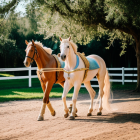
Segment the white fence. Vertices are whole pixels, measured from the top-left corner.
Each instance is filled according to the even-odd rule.
[[[121,82],[123,86],[125,82],[137,82],[137,80],[133,80],[130,78],[130,80],[126,80],[128,79],[125,80],[125,76],[126,77],[137,77],[137,74],[134,74],[137,72],[137,68],[127,68],[121,67],[123,68],[107,68],[108,72],[109,70],[110,81],[111,82]],[[120,76],[122,78],[120,79],[114,79],[116,78],[111,79],[113,75],[113,77],[118,76],[116,77]],[[117,71],[120,73],[110,73],[112,71]],[[93,87],[99,87],[99,85],[90,85]],[[96,80],[98,79],[94,78],[90,81],[98,81]],[[125,74],[126,71],[131,71],[131,73],[127,74],[129,73]],[[86,87],[83,85],[81,85],[81,87]]]
[[[111,76],[111,79],[112,77],[113,75],[113,77],[118,76],[122,78],[120,79],[115,79],[115,78],[109,80],[111,81],[109,82],[121,82],[123,86],[125,82],[137,82],[137,80],[125,80],[125,77],[137,77],[137,74],[135,74],[137,70],[137,68],[127,68],[121,67],[123,68],[107,68],[109,72],[109,76]],[[16,71],[28,71],[28,76],[22,76],[6,77],[0,77],[0,80],[4,80],[17,79],[29,79],[29,87],[32,87],[31,79],[33,78],[37,78],[37,75],[32,75],[32,70],[37,70],[37,67],[31,67],[27,68],[25,67],[23,68],[0,68],[0,72]],[[110,73],[112,71],[117,71],[120,73]],[[98,79],[94,78],[90,81],[98,81],[96,80]],[[99,85],[92,85],[92,87],[99,87]],[[127,74],[129,73],[125,74],[126,71],[131,71],[131,73]],[[81,87],[84,87],[84,85],[81,85]]]

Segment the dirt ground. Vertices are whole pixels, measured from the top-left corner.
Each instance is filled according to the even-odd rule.
[[[119,109],[113,113],[109,113],[104,110],[102,116],[97,116],[95,111],[92,116],[86,117],[90,102],[90,98],[88,94],[79,94],[77,103],[78,113],[78,117],[74,120],[65,119],[63,116],[63,104],[61,99],[59,98],[54,99],[50,99],[53,106],[56,112],[56,117],[51,116],[49,111],[46,107],[45,120],[43,121],[37,121],[38,116],[42,102],[42,100],[17,101],[8,102],[4,103],[0,103],[0,140],[42,140],[140,140],[140,95],[133,95],[133,93],[129,91],[122,91],[114,91],[114,98],[112,106]],[[67,105],[71,104],[71,99],[67,99]]]

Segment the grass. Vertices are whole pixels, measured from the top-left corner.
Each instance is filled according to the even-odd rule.
[[[10,101],[19,100],[36,99],[42,99],[43,97],[43,93],[38,78],[33,78],[32,81],[32,88],[29,88],[28,85],[28,79],[24,79],[6,80],[0,80],[0,102]],[[125,85],[123,85],[120,83],[112,83],[111,87],[113,91],[114,90],[130,90],[135,89],[136,85],[136,83],[125,83]],[[50,94],[50,98],[57,98],[62,96],[63,90],[59,85],[54,85],[52,90]],[[4,73],[0,73],[0,77],[10,76],[14,76],[15,75]],[[88,93],[86,89],[85,88],[81,88],[79,92],[82,93]],[[68,93],[67,97],[72,97],[73,93],[73,89]],[[98,94],[98,88],[94,88],[96,91]]]
[[[38,88],[26,88],[16,89],[12,89],[0,90],[0,102],[10,101],[21,100],[36,99],[42,99],[43,97],[43,93],[41,88],[40,87]],[[59,98],[61,97],[63,92],[63,88],[53,88],[49,96],[51,98]],[[72,97],[73,93],[73,89],[71,89],[68,94],[67,97]],[[81,88],[80,91],[80,93],[87,93],[87,90],[85,88]]]
[[[0,80],[0,90],[4,89],[19,88],[28,88],[28,81],[30,80],[26,79],[13,79],[11,80]],[[40,87],[40,80],[39,82],[38,78],[33,78],[32,81],[32,87]]]
[[[123,86],[122,83],[112,83],[111,85],[111,89],[114,90],[134,90],[136,87],[136,83],[125,83]]]
[[[41,87],[38,87],[34,88],[22,88],[6,89],[0,90],[0,102],[12,101],[19,100],[37,99],[42,99],[43,97],[43,93]],[[128,83],[124,85],[121,85],[121,83],[113,83],[112,86],[112,90],[129,90],[127,89],[131,90],[135,88],[136,84],[137,83]],[[56,86],[55,85],[52,89],[49,97],[52,98],[59,98],[61,97],[63,92],[63,88]],[[84,94],[88,93],[86,89],[85,88],[81,88],[79,92],[80,93]],[[69,92],[67,96],[68,97],[72,97],[73,93],[73,87]],[[98,94],[98,88],[95,88],[95,90]]]
[[[14,75],[6,73],[0,73],[0,77],[14,77]]]

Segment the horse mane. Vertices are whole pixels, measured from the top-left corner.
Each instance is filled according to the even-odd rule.
[[[36,42],[35,40],[35,44],[39,46],[43,49],[49,54],[51,55],[52,53],[52,49],[51,48],[43,47],[43,44],[40,42]],[[30,42],[31,44],[33,43],[31,42]]]
[[[77,53],[77,48],[78,48],[76,44],[73,42],[68,40],[68,39],[64,39],[63,38],[62,43],[68,43],[69,42],[72,47],[74,51],[74,53]]]

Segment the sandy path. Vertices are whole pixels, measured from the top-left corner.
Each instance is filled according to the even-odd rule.
[[[45,115],[45,121],[39,122],[38,123],[37,119],[40,109],[43,100],[18,101],[8,102],[0,104],[0,140],[16,140],[14,139],[22,140],[26,140],[24,139],[30,140],[34,139],[35,140],[73,140],[109,140],[140,140],[140,95],[130,95],[130,92],[118,91],[114,91],[114,98],[113,105],[119,109],[114,113],[108,113],[104,110],[102,116],[96,116],[96,113],[94,111],[93,116],[88,117],[86,116],[89,106],[90,99],[88,94],[80,94],[78,98],[77,106],[78,110],[78,117],[73,121],[63,118],[63,105],[61,99],[51,99],[52,104],[57,113],[55,117],[52,117],[47,108]],[[67,99],[68,106],[71,102],[71,99]]]

